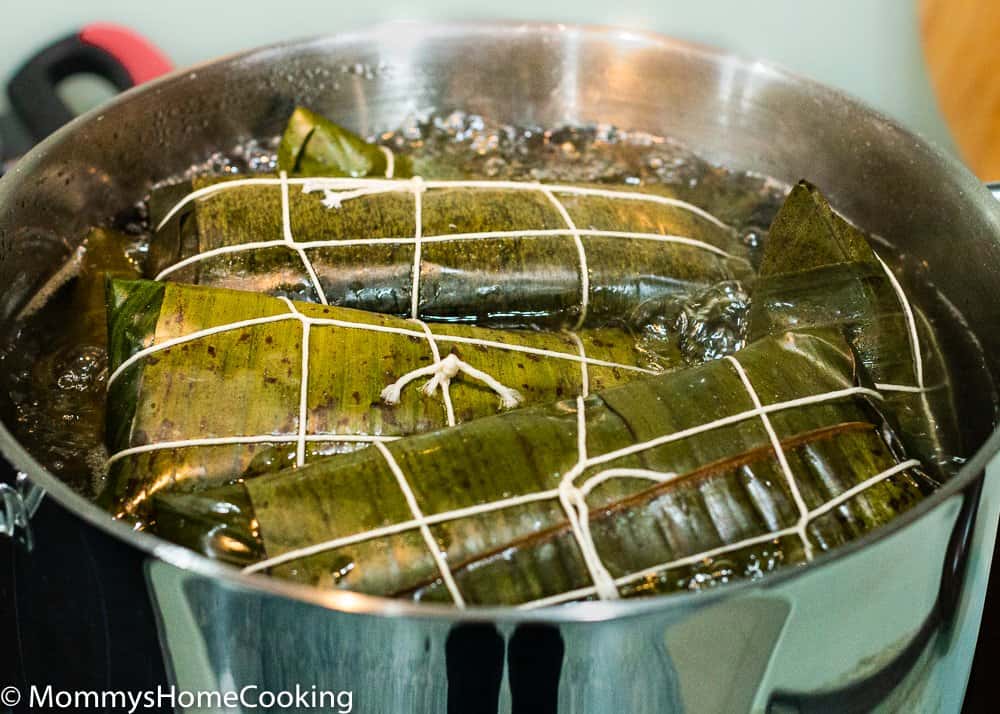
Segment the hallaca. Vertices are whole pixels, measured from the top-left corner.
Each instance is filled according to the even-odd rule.
[[[886,410],[898,420],[900,437],[910,453],[935,471],[959,451],[952,392],[943,354],[926,315],[912,302],[888,264],[876,255],[864,233],[838,215],[815,187],[802,181],[790,193],[770,229],[752,299],[749,321],[749,339],[793,329],[836,327],[847,334],[862,363],[883,396]]]
[[[914,459],[907,458],[881,411],[882,394],[867,382],[850,346],[836,330],[768,336],[723,359],[613,387],[602,392],[511,411],[335,457],[317,458],[304,466],[193,494],[162,494],[155,498],[156,529],[164,537],[260,572],[324,587],[467,606],[483,604],[538,606],[579,599],[610,599],[699,587],[737,577],[756,577],[780,565],[799,563],[885,523],[920,500],[934,485]]]
[[[108,321],[110,326],[109,477],[104,500],[120,517],[137,515],[152,494],[167,488],[193,489],[222,484],[247,475],[305,463],[317,455],[337,453],[378,442],[461,423],[519,405],[546,402],[608,388],[684,364],[676,340],[666,337],[651,345],[618,328],[589,328],[574,332],[495,330],[459,324],[429,324],[374,313],[293,301],[256,293],[147,281],[111,281],[108,291]]]
[[[862,232],[836,214],[815,188],[803,182],[793,190],[770,228],[756,271],[738,234],[714,215],[665,188],[421,178],[409,160],[300,108],[293,115],[279,145],[277,175],[204,177],[154,190],[149,207],[154,229],[144,281],[115,281],[109,285],[109,477],[104,502],[116,513],[168,539],[243,568],[322,587],[458,605],[541,606],[582,599],[609,599],[700,588],[806,561],[890,521],[938,487],[942,464],[956,451],[947,371],[929,323]]]
[[[661,187],[637,188],[507,181],[401,178],[390,150],[366,143],[315,115],[299,110],[293,116],[279,150],[279,174],[245,177],[202,177],[156,189],[150,198],[150,218],[156,232],[150,243],[149,278],[240,289],[430,321],[467,322],[483,326],[599,327],[614,322],[648,300],[688,294],[723,281],[751,279],[748,249],[722,220]]]

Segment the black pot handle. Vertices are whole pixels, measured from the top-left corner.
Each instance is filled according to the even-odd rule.
[[[12,108],[34,140],[40,141],[73,118],[74,114],[58,95],[56,88],[59,82],[75,74],[90,73],[103,77],[121,91],[154,78],[171,70],[172,65],[163,53],[145,38],[124,27],[103,23],[95,23],[46,47],[26,62],[16,73],[8,84],[7,91]]]

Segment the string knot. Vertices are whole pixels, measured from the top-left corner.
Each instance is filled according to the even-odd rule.
[[[421,391],[428,396],[433,395],[439,388],[443,391],[448,389],[452,379],[462,373],[482,382],[500,396],[502,408],[509,409],[517,406],[524,399],[517,391],[504,385],[490,375],[471,366],[453,353],[433,364],[409,372],[384,389],[381,394],[383,401],[391,405],[399,403],[402,390],[409,383],[422,376],[430,376],[429,380],[421,387]]]

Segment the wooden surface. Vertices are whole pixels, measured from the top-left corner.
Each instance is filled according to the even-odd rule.
[[[953,133],[967,164],[984,180],[1000,180],[1000,0],[921,0],[921,35],[929,73],[943,113]]]

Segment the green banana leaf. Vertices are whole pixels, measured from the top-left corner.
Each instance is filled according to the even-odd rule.
[[[26,366],[33,394],[45,396],[20,404],[17,423],[26,430],[22,438],[34,445],[33,454],[80,492],[92,496],[94,463],[100,461],[103,448],[106,404],[104,386],[107,375],[107,326],[104,287],[106,275],[137,278],[139,268],[127,257],[128,237],[108,229],[94,227],[86,236],[75,253],[39,293],[38,305],[27,308],[19,349],[33,356]]]
[[[278,168],[291,174],[306,176],[365,177],[367,176],[406,178],[413,175],[409,157],[393,155],[391,171],[387,151],[304,107],[297,107],[291,115],[279,145],[278,156]]]
[[[807,182],[800,182],[792,191],[772,224],[753,293],[749,322],[749,340],[789,330],[833,326],[846,331],[874,382],[884,389],[886,409],[895,415],[906,450],[921,460],[940,477],[952,457],[960,453],[954,405],[945,359],[928,319],[900,286],[894,286],[888,267],[879,261],[864,233],[836,214],[821,193]],[[913,331],[918,339],[914,352]],[[910,309],[904,309],[904,298]]]
[[[302,424],[303,324],[295,318],[246,325],[248,321],[291,315],[288,302],[262,294],[150,281],[112,281],[107,289],[111,369],[116,372],[109,390],[108,448],[112,458],[104,503],[120,517],[141,517],[147,498],[164,488],[203,488],[367,445],[355,437],[398,437],[448,426],[448,411],[440,392],[428,396],[420,390],[431,374],[401,388],[397,403],[387,403],[379,394],[407,373],[435,364],[431,347],[419,323],[385,315],[305,303],[293,305],[304,316],[333,322],[309,327],[305,406],[307,442],[300,460],[298,437]],[[589,328],[576,333],[494,330],[462,325],[437,324],[432,327],[441,360],[457,359],[518,393],[522,404],[546,402],[581,393],[584,379],[580,350],[588,357],[586,390],[600,390],[683,364],[677,343],[666,336],[656,345],[654,362],[645,340],[641,351],[632,335],[618,328]],[[455,424],[500,411],[503,397],[473,373],[455,373],[449,387]],[[192,440],[259,437],[256,443],[188,443]],[[142,349],[179,339],[183,340],[129,361]],[[177,444],[169,448],[150,448],[162,443]],[[204,335],[218,326],[232,328]]]
[[[762,339],[736,354],[738,366],[728,359],[635,381],[592,395],[583,401],[585,464],[573,481],[589,508],[588,527],[600,564],[589,563],[556,492],[580,460],[579,401],[569,400],[521,409],[334,458],[320,458],[302,467],[195,494],[162,494],[155,499],[156,530],[166,538],[240,565],[285,556],[287,560],[256,566],[280,577],[324,587],[432,601],[454,599],[437,558],[443,559],[464,604],[539,604],[594,597],[592,568],[604,567],[617,595],[624,597],[703,587],[797,563],[875,528],[919,501],[934,486],[915,462],[907,461],[881,413],[875,391],[848,391],[865,378],[850,348],[838,332],[793,333]],[[769,405],[837,391],[813,403],[772,410],[767,418],[793,477],[788,479],[739,370],[743,370],[761,404]],[[475,513],[465,511],[504,499],[522,499],[503,508]],[[657,473],[658,482],[612,469],[642,469]],[[414,523],[419,512],[425,519],[426,533]],[[315,553],[298,551],[326,543]]]
[[[280,145],[278,167],[293,177],[284,185],[276,176],[202,177],[153,190],[148,206],[154,229],[147,269],[147,277],[259,292],[408,317],[415,315],[425,320],[500,326],[603,326],[648,300],[686,294],[726,280],[749,280],[752,276],[747,247],[725,223],[678,199],[676,192],[660,186],[641,189],[652,198],[639,200],[640,191],[631,187],[545,186],[533,183],[438,181],[336,182],[337,177],[384,176],[385,152],[301,107],[292,115]],[[405,176],[408,164],[399,156],[394,177]],[[420,264],[414,302],[414,263]],[[283,211],[287,189],[287,231]]]

